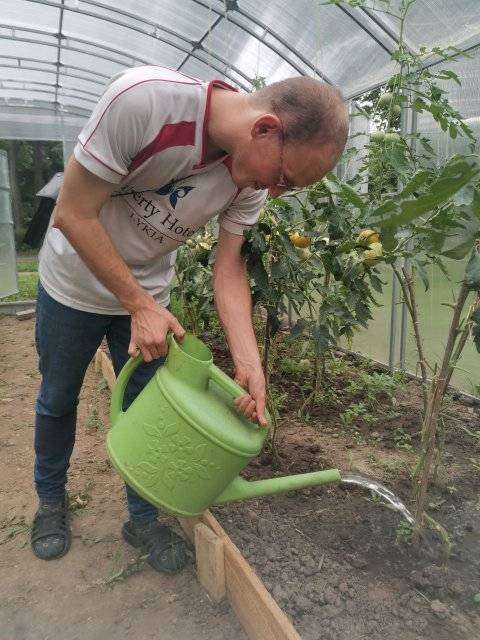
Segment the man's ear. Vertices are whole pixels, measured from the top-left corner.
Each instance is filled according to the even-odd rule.
[[[256,118],[252,126],[251,133],[252,138],[262,137],[272,135],[277,135],[282,133],[282,125],[280,120],[277,115],[268,113],[266,113]]]

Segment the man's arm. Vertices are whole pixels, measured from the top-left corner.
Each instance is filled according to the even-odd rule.
[[[142,288],[118,253],[105,229],[99,220],[100,210],[110,196],[115,186],[91,173],[72,157],[67,167],[62,188],[59,195],[54,213],[55,226],[63,233],[89,268],[104,285],[116,296],[122,305],[131,314],[131,340],[128,351],[131,356],[136,355],[140,350],[145,361],[150,361],[167,353],[166,336],[170,329],[181,339],[185,332],[174,316],[161,306]]]
[[[235,404],[245,415],[262,425],[266,426],[265,409],[266,396],[265,380],[252,323],[252,309],[251,294],[247,276],[245,262],[240,253],[244,238],[220,228],[213,278],[215,305],[226,336],[235,367],[235,379],[239,384],[247,389],[249,393],[236,399]]]

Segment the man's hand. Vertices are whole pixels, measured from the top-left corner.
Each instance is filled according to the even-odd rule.
[[[235,381],[241,386],[247,390],[248,394],[235,398],[234,403],[239,410],[249,419],[257,423],[261,426],[266,427],[267,423],[265,415],[266,393],[266,387],[264,374],[260,364],[253,366],[237,366],[235,369]]]
[[[128,350],[129,355],[132,357],[136,356],[140,351],[145,362],[149,362],[155,359],[166,356],[168,349],[166,340],[168,332],[172,330],[178,340],[182,340],[185,334],[185,330],[178,321],[168,310],[156,303],[152,300],[151,302],[147,301],[144,305],[131,312],[131,338]]]

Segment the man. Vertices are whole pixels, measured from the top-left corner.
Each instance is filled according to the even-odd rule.
[[[253,94],[242,94],[220,81],[205,83],[162,67],[146,66],[127,70],[111,80],[82,132],[66,170],[53,218],[41,251],[36,337],[42,381],[36,405],[35,459],[35,483],[40,502],[32,532],[32,550],[42,559],[59,558],[68,551],[71,539],[65,497],[66,476],[75,438],[76,406],[85,371],[102,339],[106,337],[117,375],[128,357],[141,353],[145,362],[135,372],[125,394],[125,409],[152,376],[167,352],[166,337],[170,330],[181,340],[185,331],[168,309],[168,287],[173,273],[176,248],[211,218],[218,215],[220,230],[214,274],[215,303],[234,362],[236,379],[248,392],[234,401],[239,412],[265,426],[265,383],[251,319],[251,297],[241,250],[244,230],[255,223],[268,192],[275,197],[296,186],[302,187],[315,182],[334,166],[345,144],[348,126],[346,109],[337,90],[312,79],[296,78],[276,83]],[[148,562],[157,570],[172,573],[180,570],[186,563],[185,543],[175,532],[157,521],[158,510],[126,486],[129,517],[121,532],[126,541],[148,553]]]

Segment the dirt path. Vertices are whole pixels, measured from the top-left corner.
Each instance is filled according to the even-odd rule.
[[[193,639],[224,640],[245,640],[245,636],[231,609],[225,604],[215,605],[197,583],[193,566],[189,566],[180,576],[167,577],[156,573],[148,565],[126,577],[114,579],[127,567],[135,568],[136,553],[120,538],[120,528],[127,515],[122,482],[107,463],[104,444],[108,418],[108,395],[99,377],[90,369],[80,400],[77,440],[69,476],[69,493],[76,507],[72,517],[73,547],[65,558],[47,563],[35,558],[29,549],[29,528],[36,506],[36,499],[32,483],[33,406],[39,379],[33,336],[34,320],[21,322],[12,317],[0,316],[0,478],[0,640],[7,640],[132,640],[189,640]]]

